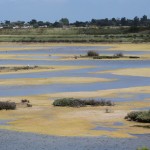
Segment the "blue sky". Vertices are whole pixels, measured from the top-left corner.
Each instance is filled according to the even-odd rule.
[[[132,18],[135,16],[143,16],[145,13],[150,19],[150,0],[0,0],[0,21],[9,20],[13,21],[22,20],[28,21],[32,19],[34,19],[53,22],[58,20],[63,17],[67,17],[70,21],[71,22],[78,20],[81,21],[91,20],[93,18],[97,19],[102,18],[110,18],[114,17],[119,18],[124,16],[128,18]]]

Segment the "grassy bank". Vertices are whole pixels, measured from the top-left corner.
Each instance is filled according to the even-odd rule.
[[[120,27],[114,28],[104,27],[98,28],[87,27],[83,28],[50,28],[42,29],[38,28],[28,29],[6,29],[0,30],[0,42],[72,42],[76,43],[101,42],[150,42],[150,38],[149,31],[143,31],[136,33],[131,33],[127,27],[125,28],[118,28]]]

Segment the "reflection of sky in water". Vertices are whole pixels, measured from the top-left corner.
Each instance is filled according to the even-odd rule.
[[[142,101],[148,98],[150,98],[150,94],[144,94],[146,93],[142,94],[144,93],[140,94],[135,94],[137,95],[133,94],[134,95],[130,94],[131,97],[122,97],[120,93],[120,97],[119,95],[114,98],[111,98],[110,96],[109,100],[111,100],[115,102],[121,102],[134,101]],[[124,95],[128,96],[128,93],[124,94]]]
[[[125,124],[121,122],[116,122],[112,125],[117,126],[123,126]]]
[[[150,105],[149,107],[137,108],[133,109],[136,110],[145,111],[150,110]]]
[[[10,125],[8,123],[12,120],[0,120],[0,126],[6,125],[4,126],[8,125],[6,126]]]
[[[55,60],[47,61],[49,60],[0,60],[1,65],[11,64],[30,65],[54,65],[63,66],[94,66],[95,68],[82,69],[50,72],[29,73],[25,74],[16,74],[0,75],[0,79],[4,79],[27,78],[39,78],[62,77],[93,77],[113,79],[118,79],[117,81],[85,84],[53,84],[49,85],[27,86],[0,86],[0,96],[16,96],[27,95],[42,94],[58,92],[68,92],[89,91],[102,90],[113,89],[133,87],[140,86],[149,86],[150,78],[146,77],[124,76],[115,75],[109,74],[94,74],[91,72],[95,72],[108,70],[128,68],[143,68],[150,67],[150,60],[65,60],[61,61]],[[37,54],[62,53],[85,53],[89,50],[96,50],[102,53],[108,53],[112,52],[116,53],[116,51],[107,51],[108,47],[51,47],[46,50],[37,50],[29,51],[31,50],[15,51],[11,51],[7,53],[14,54]],[[150,96],[146,94],[138,94],[137,97],[133,97],[126,98],[119,96],[115,98],[110,98],[111,100],[116,101],[125,101],[138,100],[142,100]],[[145,53],[145,52],[125,52],[124,53],[132,54],[136,54]],[[46,58],[49,56],[31,56],[33,57]],[[1,54],[6,52],[0,52]]]
[[[111,131],[116,131],[118,129],[114,128],[107,127],[98,126],[92,129],[93,130],[98,130]]]
[[[123,51],[123,53],[121,50],[117,50],[113,51],[114,50],[109,50],[110,47],[108,46],[86,46],[88,47],[84,46],[78,46],[72,47],[74,46],[69,46],[65,47],[66,46],[62,47],[50,47],[46,49],[29,50],[24,50],[16,51],[18,50],[8,51],[7,53],[10,54],[39,54],[67,54],[78,55],[80,54],[85,55],[89,50],[93,50],[97,52],[101,55],[111,54],[112,55],[116,53],[122,52],[124,55],[135,55],[146,54],[150,54],[150,52],[146,51]],[[5,49],[5,51],[1,51],[0,54],[6,54],[6,51]]]
[[[130,87],[143,86],[148,86],[150,82],[150,78],[140,77],[121,76],[117,76],[118,80],[117,81],[109,82],[101,82],[86,84],[56,84],[32,86],[0,86],[0,96],[16,96],[27,95],[42,94],[60,92],[70,92],[87,91],[104,90],[111,89],[126,88]],[[115,97],[114,101],[117,101],[117,97],[116,99]],[[123,100],[125,99],[126,101],[126,98],[121,98]],[[119,101],[121,99],[119,98],[118,98]],[[138,81],[140,82],[137,82]]]
[[[0,60],[0,64],[3,65],[8,65],[12,64],[17,65],[15,64],[26,65],[57,65],[64,66],[62,65],[71,66],[88,66],[107,67],[111,67],[112,69],[119,68],[117,69],[126,68],[135,68],[146,67],[150,67],[150,60],[60,60],[62,61],[54,60],[22,60],[10,60],[6,59],[4,60]]]
[[[60,59],[62,57],[60,56],[55,56],[51,55],[43,56],[31,56],[33,55],[29,56],[17,56],[16,54],[16,58],[29,59]]]

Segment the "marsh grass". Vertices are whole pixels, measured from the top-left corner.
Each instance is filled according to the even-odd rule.
[[[93,43],[100,42],[146,42],[150,42],[149,32],[148,31],[143,33],[129,33],[128,30],[130,29],[121,27],[120,28],[116,28],[98,27],[100,28],[94,27],[83,27],[85,28],[79,27],[71,27],[66,29],[62,28],[44,28],[46,29],[35,28],[26,30],[24,29],[16,29],[18,30],[10,29],[6,29],[0,30],[0,42],[57,42],[73,42],[75,43],[80,42],[84,43],[95,42]]]
[[[35,69],[40,67],[36,66],[18,66],[16,67],[0,67],[0,71],[5,71],[6,70],[13,71],[26,70],[30,70]]]
[[[100,55],[95,51],[91,51],[93,50],[89,51],[88,50],[87,55],[89,57],[98,57]]]
[[[115,104],[111,102],[112,101],[102,100],[92,100],[94,99],[90,100],[84,100],[72,98],[61,98],[63,99],[58,99],[53,102],[54,107],[55,106],[68,107],[78,107],[93,106],[112,106]]]
[[[15,110],[16,108],[16,103],[12,102],[0,102],[0,110]]]
[[[124,118],[130,121],[133,121],[145,123],[150,123],[150,110],[148,111],[136,111],[128,113],[126,117]]]

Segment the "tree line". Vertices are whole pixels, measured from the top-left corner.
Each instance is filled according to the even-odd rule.
[[[52,27],[56,28],[67,27],[89,27],[93,26],[95,27],[112,26],[122,26],[137,27],[141,27],[139,26],[146,27],[150,27],[150,20],[145,14],[144,16],[140,18],[138,17],[137,16],[132,19],[128,19],[125,17],[120,18],[116,18],[108,19],[109,18],[101,19],[93,19],[90,21],[84,21],[86,22],[81,21],[77,21],[73,23],[70,23],[68,18],[63,18],[56,22],[52,23],[48,21],[44,22],[45,21],[38,21],[35,19],[33,19],[30,21],[29,22],[21,21],[12,22],[8,20],[5,21],[0,23],[0,27],[3,28],[10,28],[19,27],[17,28],[26,27],[38,28],[40,27],[45,28]]]

